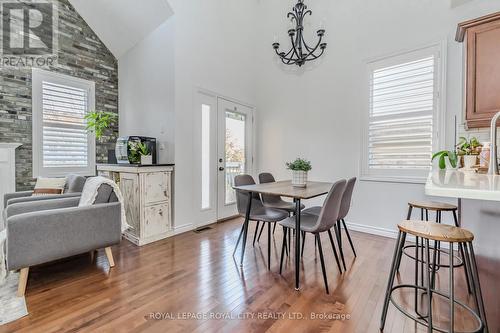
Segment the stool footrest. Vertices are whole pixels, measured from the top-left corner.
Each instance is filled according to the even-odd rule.
[[[416,260],[420,263],[426,263],[425,259],[422,260],[421,258],[417,259],[411,253],[407,253],[405,249],[413,248],[413,249],[418,245],[409,244],[411,245],[405,245],[403,249],[403,254],[408,257],[414,260]],[[459,262],[456,265],[454,262],[453,267],[455,268],[462,267],[464,264],[463,260],[459,256],[454,254],[454,258]],[[444,249],[436,249],[439,254],[443,253],[447,255],[449,254],[448,250]],[[437,269],[438,268],[449,268],[449,264],[436,264]],[[418,246],[419,249],[424,248],[426,247],[419,245]],[[433,249],[430,250],[433,251]]]

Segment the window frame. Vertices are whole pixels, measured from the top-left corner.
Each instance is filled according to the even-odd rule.
[[[86,176],[91,176],[95,175],[96,161],[96,145],[95,134],[88,132],[87,137],[88,148],[87,157],[88,163],[87,167],[43,167],[43,94],[42,85],[43,81],[48,81],[56,84],[67,85],[88,91],[88,112],[95,109],[95,82],[88,80],[78,78],[68,75],[58,73],[37,68],[32,68],[32,134],[33,142],[32,146],[33,164],[33,177],[36,178],[40,176],[47,177],[57,177],[64,176],[70,173]]]
[[[446,41],[442,41],[415,48],[369,59],[365,61],[366,70],[364,82],[365,97],[363,106],[361,151],[359,172],[360,180],[367,181],[405,183],[424,184],[432,167],[426,170],[369,169],[369,134],[370,114],[371,84],[371,76],[374,70],[416,60],[423,57],[433,55],[435,56],[435,80],[434,84],[435,88],[433,122],[432,152],[443,149],[444,145],[445,127],[446,93]]]

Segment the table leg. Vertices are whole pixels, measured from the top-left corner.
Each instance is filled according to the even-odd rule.
[[[252,196],[252,192],[248,192],[248,198],[247,209],[246,211],[244,225],[243,236],[242,251],[241,256],[240,267],[242,267],[244,258],[244,256],[246,245],[248,230],[249,221],[251,208]]]
[[[294,198],[295,206],[295,220],[296,224],[295,241],[295,290],[299,290],[300,266],[300,234],[301,236],[300,229],[300,220],[301,212],[300,214],[301,200],[297,198],[295,200]]]

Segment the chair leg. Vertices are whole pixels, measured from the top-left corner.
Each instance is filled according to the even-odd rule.
[[[23,297],[25,294],[28,279],[29,271],[29,267],[25,268],[23,268],[20,270],[20,274],[18,286],[17,296],[19,297]]]
[[[95,250],[93,250],[89,252],[90,256],[90,262],[93,263],[95,259]]]
[[[340,254],[340,258],[341,257],[344,270],[344,271],[348,270],[346,268],[345,260],[342,247],[341,240],[341,238],[339,225],[338,221],[334,226],[334,228],[336,236]]]
[[[342,272],[342,270],[339,259],[337,252],[335,248],[335,243],[334,245],[333,237],[331,233],[331,230],[328,230],[328,233],[330,241],[334,255],[338,268],[341,274]]]
[[[328,282],[326,272],[325,266],[324,259],[321,242],[320,234],[319,233],[315,235],[317,240],[319,253],[320,254],[320,258],[322,270],[326,293],[329,294]]]
[[[271,223],[267,223],[268,227],[268,270],[270,270],[271,254]]]
[[[355,258],[357,256],[352,240],[348,230],[346,226],[345,220],[343,218],[342,220],[342,224],[344,228],[346,234],[352,250]]]
[[[288,245],[285,241],[285,247],[286,255],[289,256]],[[287,228],[283,227],[283,233],[285,238],[286,238],[287,232]]]
[[[105,250],[106,255],[109,263],[110,267],[114,267],[115,265],[114,259],[113,256],[111,249],[111,247],[106,247]]]
[[[260,242],[260,240],[264,227],[265,223],[263,221],[261,228],[258,238],[257,237],[257,242]]]
[[[242,225],[239,236],[238,235],[238,239],[233,252],[233,258],[235,254],[242,237],[244,230],[244,226],[245,226],[243,223]]]
[[[274,222],[273,230],[272,234],[273,232],[273,236],[274,235],[277,224],[277,222]]]
[[[303,257],[303,254],[305,246],[305,237],[306,233],[303,231],[301,232],[302,236],[302,242],[301,257]]]
[[[257,221],[257,222],[254,234],[253,241],[253,245],[254,247],[255,243],[257,236],[259,228],[260,222],[261,221]]]
[[[282,270],[284,255],[284,251],[286,247],[287,249],[287,228],[283,228],[283,236],[281,253],[280,264],[280,271],[279,269],[280,275],[282,274]]]

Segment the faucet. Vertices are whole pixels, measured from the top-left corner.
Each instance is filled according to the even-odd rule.
[[[497,112],[493,117],[491,121],[490,130],[490,142],[491,140],[490,149],[490,156],[488,172],[489,175],[497,175],[499,172],[498,168],[497,151],[497,122],[500,118],[500,112]]]

